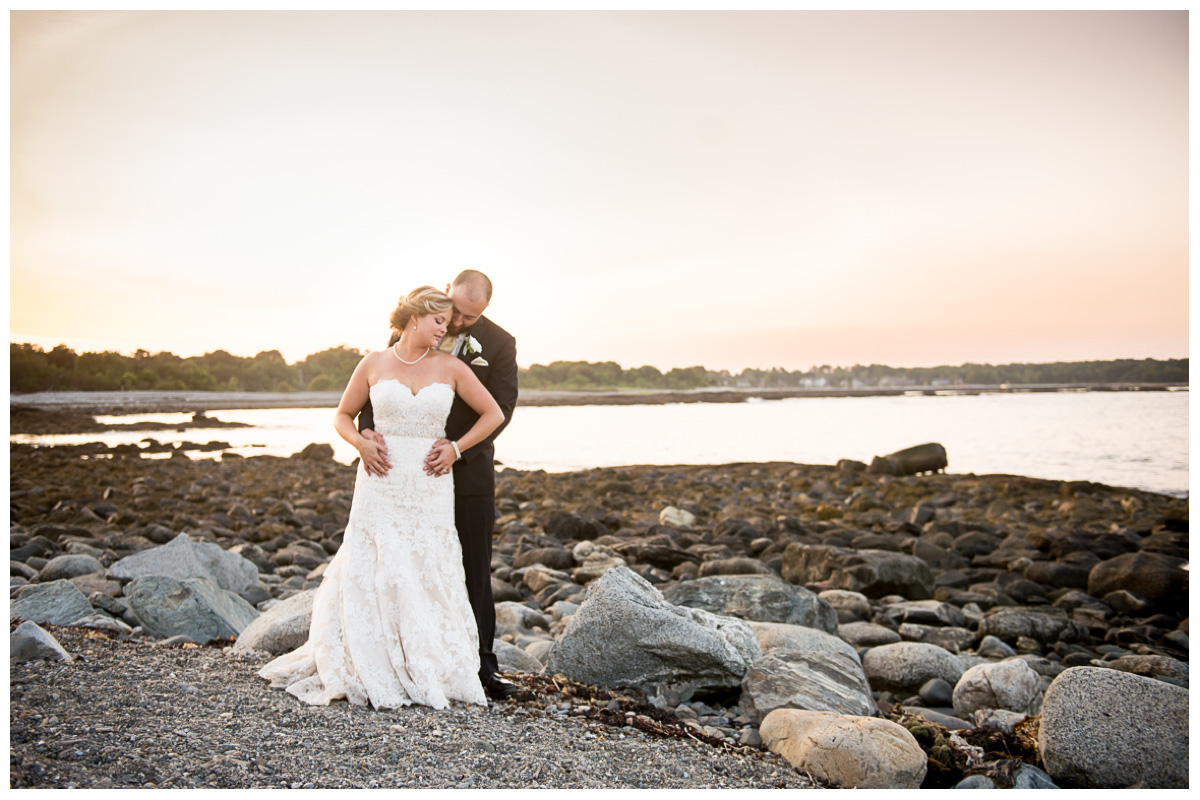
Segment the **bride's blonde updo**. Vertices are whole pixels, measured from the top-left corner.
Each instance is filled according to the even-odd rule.
[[[449,312],[453,307],[452,301],[447,295],[431,286],[426,285],[417,288],[401,299],[398,305],[391,315],[390,320],[391,327],[397,334],[403,331],[409,324],[414,316],[420,317],[430,314]]]

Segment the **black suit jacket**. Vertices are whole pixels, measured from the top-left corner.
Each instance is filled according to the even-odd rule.
[[[494,494],[495,477],[494,458],[494,440],[511,420],[518,396],[518,374],[515,337],[482,315],[469,332],[479,342],[481,352],[476,354],[462,354],[458,357],[467,364],[496,401],[504,416],[504,422],[483,441],[463,452],[463,458],[454,465],[455,494],[475,496]],[[452,440],[460,439],[475,423],[480,416],[464,401],[456,395],[446,422],[446,437]],[[369,399],[359,415],[359,430],[373,429],[373,410]],[[471,364],[477,360],[484,360],[487,364]]]

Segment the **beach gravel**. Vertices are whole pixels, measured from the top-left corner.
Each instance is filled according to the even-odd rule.
[[[72,664],[40,661],[10,664],[10,787],[145,788],[353,788],[414,787],[439,788],[805,788],[817,785],[774,754],[707,743],[688,738],[661,738],[630,726],[618,727],[538,702],[492,704],[489,708],[456,705],[443,712],[417,706],[384,712],[339,702],[326,707],[310,707],[253,676],[268,656],[256,653],[235,655],[216,646],[161,645],[115,640],[88,630],[47,626],[77,661]]]

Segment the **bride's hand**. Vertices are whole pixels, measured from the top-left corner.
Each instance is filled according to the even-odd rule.
[[[457,458],[455,451],[449,440],[443,438],[435,442],[425,460],[424,469],[426,474],[435,477],[448,474]]]
[[[363,462],[364,468],[369,475],[381,477],[386,475],[391,466],[388,457],[386,444],[382,436],[373,430],[367,429],[361,432],[362,440],[358,449]]]

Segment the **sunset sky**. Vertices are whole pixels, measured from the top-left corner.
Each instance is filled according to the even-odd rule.
[[[520,365],[575,360],[730,369],[881,363],[899,366],[1188,356],[1188,14],[1179,12],[18,12],[11,13],[11,341],[93,350],[254,353],[277,348],[289,362],[338,344],[371,350],[386,344],[388,315],[401,294],[422,283],[441,287],[462,268],[482,269],[497,286],[489,316],[517,336]]]

